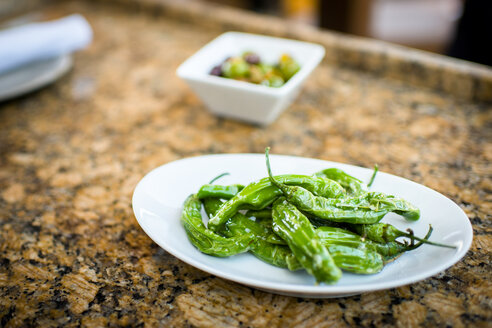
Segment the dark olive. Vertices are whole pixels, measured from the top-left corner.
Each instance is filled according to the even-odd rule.
[[[260,63],[260,58],[257,54],[250,52],[249,53],[245,53],[243,56],[244,60],[248,63],[254,65],[256,65]]]
[[[216,76],[221,76],[222,74],[222,65],[218,65],[216,66],[211,70],[210,74]]]

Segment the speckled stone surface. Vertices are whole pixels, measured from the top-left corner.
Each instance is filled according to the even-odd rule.
[[[52,326],[271,327],[344,327],[348,326],[449,327],[489,327],[492,320],[491,251],[492,149],[492,104],[477,101],[475,97],[420,87],[414,81],[360,69],[355,65],[339,65],[330,57],[312,74],[295,103],[268,128],[260,128],[212,116],[186,85],[175,76],[177,66],[208,41],[228,29],[227,25],[212,24],[206,29],[163,7],[162,14],[151,15],[152,10],[138,10],[121,5],[64,1],[41,10],[44,17],[57,17],[74,12],[85,14],[95,30],[95,41],[88,49],[76,54],[74,69],[54,85],[30,95],[0,104],[0,327]],[[404,287],[340,299],[316,300],[293,298],[266,293],[217,278],[185,264],[164,251],[151,241],[138,226],[131,209],[131,195],[136,184],[150,169],[180,158],[212,153],[262,152],[268,144],[278,153],[312,157],[369,167],[378,162],[381,170],[414,180],[438,191],[455,201],[469,215],[475,234],[471,250],[459,263],[435,277]],[[478,85],[487,86],[490,70],[441,59],[447,71],[461,72],[467,67]],[[424,71],[428,63],[418,62]]]

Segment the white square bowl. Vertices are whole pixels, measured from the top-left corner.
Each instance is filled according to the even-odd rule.
[[[188,83],[191,88],[202,100],[211,112],[219,116],[227,117],[261,125],[267,125],[273,122],[283,110],[289,106],[298,94],[304,81],[324,57],[325,50],[321,45],[293,40],[238,32],[228,32],[221,35],[206,45],[177,68],[177,75]],[[300,65],[300,70],[282,86],[278,88],[261,85],[210,75],[211,69],[228,57],[239,55],[246,51],[251,51],[257,53],[263,62],[272,64],[277,62],[281,55],[286,53],[293,57]]]

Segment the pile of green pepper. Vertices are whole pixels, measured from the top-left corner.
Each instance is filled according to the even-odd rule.
[[[403,199],[378,192],[367,191],[368,187],[361,181],[338,169],[330,168],[311,175],[288,175],[272,176],[267,148],[265,152],[269,176],[246,186],[236,184],[224,186],[211,183],[202,186],[197,193],[189,196],[185,201],[181,219],[190,242],[202,252],[213,256],[226,257],[249,251],[258,258],[270,264],[291,270],[304,269],[315,278],[317,282],[334,283],[342,276],[342,271],[363,274],[373,274],[381,271],[385,264],[407,251],[415,249],[424,243],[444,247],[454,247],[429,241],[432,229],[422,238],[414,236],[412,231],[404,232],[389,224],[379,222],[388,212],[396,213],[411,221],[419,220],[420,210]],[[202,220],[201,211],[202,205],[209,218],[207,227]],[[398,242],[397,238],[407,238]]]
[[[292,76],[300,70],[299,64],[288,54],[282,54],[276,64],[272,65],[262,62],[259,56],[252,52],[245,52],[240,56],[230,57],[226,59],[221,63],[213,68],[210,73],[212,75],[239,80],[272,87],[280,87],[286,83]]]

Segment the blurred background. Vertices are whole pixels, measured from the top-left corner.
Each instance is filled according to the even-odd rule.
[[[202,0],[245,9],[286,18],[290,20],[305,23],[340,32],[377,39],[476,62],[492,66],[492,0],[332,0]]]
[[[284,18],[295,21],[349,34],[377,39],[463,59],[487,65],[492,65],[492,0],[174,0],[179,2],[198,1],[220,4]],[[50,0],[0,0],[0,20],[20,10],[23,3],[44,3]]]

